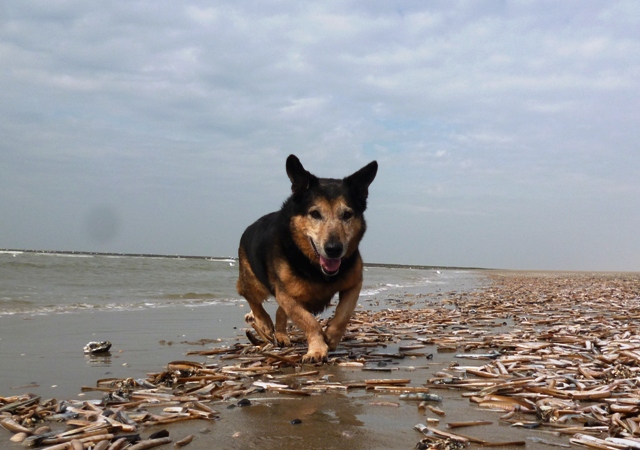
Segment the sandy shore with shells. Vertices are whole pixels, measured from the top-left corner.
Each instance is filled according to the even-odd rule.
[[[24,419],[30,414],[37,419],[51,416],[64,398],[77,414],[75,420],[85,420],[103,431],[118,435],[133,430],[143,438],[160,429],[167,429],[174,442],[193,434],[189,449],[224,448],[414,448],[418,442],[437,448],[496,446],[535,449],[576,446],[617,449],[640,444],[638,371],[640,363],[640,335],[637,328],[640,311],[640,274],[617,274],[503,272],[486,271],[487,287],[472,292],[406,293],[402,297],[363,306],[354,317],[342,344],[327,365],[299,365],[305,347],[302,341],[293,348],[279,349],[266,345],[254,346],[237,330],[221,330],[220,342],[198,342],[191,335],[171,346],[161,342],[153,359],[141,349],[139,363],[126,364],[131,352],[110,356],[123,364],[110,364],[109,374],[77,376],[74,382],[95,390],[69,394],[67,385],[57,388],[56,402],[45,403],[53,388],[20,387],[0,392],[0,411],[29,427],[40,425]],[[107,411],[124,411],[133,422],[121,429]],[[236,306],[226,310],[230,324],[237,325],[243,309]],[[3,448],[24,448],[8,441],[13,433],[0,430]],[[25,407],[6,407],[32,399],[22,392],[33,392],[42,398]],[[54,436],[67,430],[64,422],[49,423]],[[105,406],[98,401],[108,394],[111,403]],[[413,429],[418,423],[427,435]],[[95,329],[113,325],[105,322]]]

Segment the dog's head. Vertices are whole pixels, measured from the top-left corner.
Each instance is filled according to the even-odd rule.
[[[286,163],[287,173],[292,183],[292,195],[289,200],[293,208],[290,224],[293,238],[297,246],[312,262],[317,263],[324,274],[328,276],[336,275],[339,271],[342,259],[349,256],[355,252],[366,228],[363,214],[367,206],[368,188],[376,176],[378,166],[375,160],[344,179],[319,178],[305,170],[297,157],[290,154]]]

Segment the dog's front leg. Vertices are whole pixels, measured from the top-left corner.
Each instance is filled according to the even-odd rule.
[[[325,331],[325,339],[328,346],[331,351],[336,349],[344,334],[349,321],[357,303],[362,285],[362,279],[357,284],[350,288],[339,293],[339,302],[336,308],[335,315],[331,320]]]
[[[276,299],[280,307],[293,322],[296,325],[305,333],[308,344],[308,353],[302,357],[302,363],[322,362],[327,360],[328,348],[323,335],[321,326],[312,314],[302,307],[295,299],[283,292],[276,292]]]

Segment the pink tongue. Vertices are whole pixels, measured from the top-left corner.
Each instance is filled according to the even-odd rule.
[[[322,256],[320,256],[320,262],[325,271],[330,273],[335,272],[339,269],[341,263],[341,259],[339,258],[334,259],[326,258]]]

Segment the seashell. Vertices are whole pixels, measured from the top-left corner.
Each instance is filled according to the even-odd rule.
[[[84,346],[84,353],[89,354],[97,354],[109,352],[109,351],[112,346],[111,342],[107,341],[91,341]]]
[[[411,393],[402,394],[398,397],[402,400],[408,400],[427,401],[442,402],[443,398],[439,395],[421,392],[415,392]]]
[[[175,442],[175,447],[180,448],[187,445],[192,442],[192,440],[196,437],[193,435],[187,435],[187,436]]]

